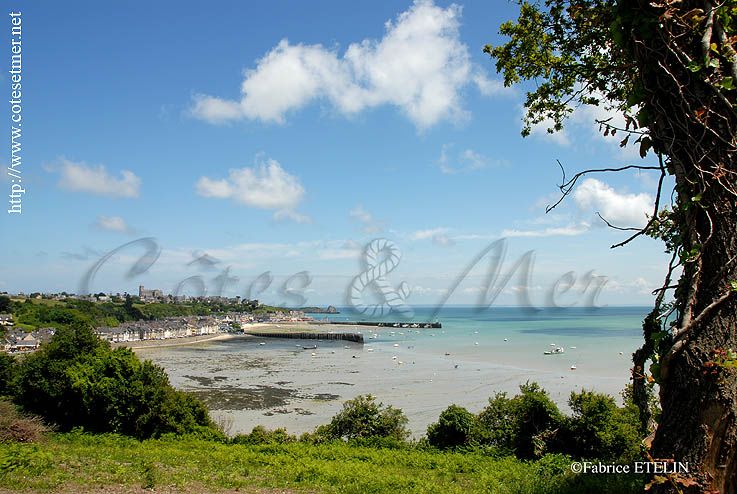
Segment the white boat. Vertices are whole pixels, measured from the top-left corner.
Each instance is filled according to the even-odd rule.
[[[544,353],[545,355],[549,355],[564,354],[565,351],[563,347],[557,347],[552,350],[546,351]]]

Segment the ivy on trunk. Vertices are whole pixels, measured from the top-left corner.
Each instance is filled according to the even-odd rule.
[[[737,492],[737,272],[737,51],[737,0],[547,0],[540,3],[521,2],[519,19],[502,24],[500,31],[510,39],[503,45],[485,47],[509,86],[529,79],[538,83],[527,95],[524,136],[536,125],[548,124],[548,132],[558,132],[578,104],[597,105],[622,116],[623,125],[615,125],[612,119],[599,121],[603,133],[622,136],[621,146],[638,145],[642,158],[657,158],[657,165],[630,165],[619,169],[654,168],[662,170],[655,207],[647,225],[616,246],[621,246],[643,234],[663,239],[672,257],[662,288],[655,293],[655,308],[643,323],[644,344],[633,356],[633,395],[639,402],[644,433],[652,433],[645,442],[649,458],[689,462],[690,474],[653,476],[650,489],[656,492]],[[645,387],[658,383],[662,412],[655,423],[650,413]],[[676,178],[671,204],[663,208],[660,199],[665,174]],[[611,169],[586,170],[561,184],[562,199],[574,189],[577,178],[588,173],[617,170]],[[679,268],[680,279],[670,282]]]

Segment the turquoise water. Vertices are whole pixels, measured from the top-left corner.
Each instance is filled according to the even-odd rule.
[[[512,307],[478,308],[469,307],[446,307],[438,312],[432,307],[416,307],[411,321],[430,322],[437,320],[442,323],[442,329],[428,329],[384,328],[374,332],[375,338],[365,341],[381,346],[388,342],[401,341],[413,346],[412,350],[417,353],[434,355],[448,353],[456,362],[510,366],[522,369],[557,372],[569,370],[573,366],[593,376],[611,377],[621,376],[623,388],[627,381],[631,355],[641,344],[641,326],[643,318],[651,309],[647,307],[556,308],[534,310]],[[344,312],[329,319],[333,320],[368,320],[360,315],[343,308]],[[544,352],[559,347],[564,348],[564,354],[547,356]],[[374,320],[396,321],[390,316]],[[359,328],[365,333],[371,333],[371,329]]]
[[[175,387],[198,391],[226,390],[230,393],[240,391],[256,401],[266,403],[269,394],[282,393],[289,398],[277,405],[254,406],[248,409],[224,406],[215,412],[233,418],[236,431],[247,431],[258,423],[270,427],[284,427],[295,433],[307,431],[327,421],[340,409],[342,402],[361,394],[371,393],[384,402],[402,408],[409,417],[412,430],[419,436],[451,402],[476,411],[482,409],[489,397],[500,391],[514,394],[522,382],[533,381],[540,383],[565,412],[570,392],[591,389],[617,397],[629,380],[632,354],[641,344],[641,321],[650,309],[646,307],[622,307],[547,309],[534,312],[516,308],[496,307],[481,311],[471,307],[447,307],[438,313],[441,329],[383,328],[359,326],[319,326],[320,331],[361,331],[366,341],[364,345],[335,341],[310,341],[249,338],[205,343],[188,347],[159,348],[141,351],[142,356],[161,364],[168,372]],[[431,322],[433,307],[416,308],[412,322]],[[359,315],[347,311],[330,317],[331,321],[367,320]],[[564,347],[564,354],[544,355],[553,347]],[[319,348],[305,351],[302,346],[316,344]],[[203,377],[210,383],[203,387]]]

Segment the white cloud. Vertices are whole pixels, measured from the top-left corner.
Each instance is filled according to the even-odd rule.
[[[599,212],[604,219],[617,226],[630,227],[643,227],[647,222],[647,215],[652,213],[654,198],[648,194],[644,193],[635,194],[619,193],[607,184],[591,177],[579,184],[573,194],[573,199],[579,210],[586,213]]]
[[[274,219],[278,221],[283,221],[287,220],[296,222],[297,223],[311,223],[312,221],[310,217],[292,210],[286,209],[285,209],[274,212]]]
[[[303,223],[309,221],[308,217],[294,211],[304,196],[305,191],[298,178],[285,171],[276,160],[269,159],[251,168],[230,169],[226,179],[215,179],[207,177],[201,177],[197,182],[195,187],[198,194],[204,197],[224,199],[230,198],[237,203],[256,208],[276,210],[274,217],[277,221],[287,219]]]
[[[416,241],[430,239],[437,245],[445,246],[449,246],[454,244],[453,240],[447,235],[448,228],[442,227],[435,228],[416,231],[410,234],[410,239]]]
[[[491,161],[489,158],[469,148],[463,150],[457,153],[452,153],[453,144],[444,144],[441,149],[441,154],[437,161],[437,164],[443,174],[454,174],[464,172],[469,172],[482,169],[490,165]],[[501,162],[496,163],[501,165]]]
[[[448,246],[455,243],[447,236],[448,228],[442,227],[438,227],[436,228],[420,230],[414,232],[409,235],[409,238],[414,241],[431,239],[436,245]]]
[[[141,179],[129,170],[121,170],[119,179],[109,173],[103,165],[90,166],[82,162],[74,162],[62,159],[58,167],[52,165],[51,170],[58,170],[60,174],[59,186],[72,191],[88,192],[99,195],[118,197],[138,197],[140,192]]]
[[[113,231],[117,232],[126,233],[132,232],[130,228],[126,223],[123,218],[116,216],[98,216],[94,225],[96,227],[103,230]]]
[[[427,287],[419,285],[415,285],[411,287],[411,293],[415,295],[444,295],[448,292],[447,288],[437,288]]]
[[[590,226],[588,223],[580,223],[582,224],[577,224],[560,227],[552,227],[536,230],[529,230],[507,229],[503,230],[501,234],[502,237],[538,237],[561,236],[574,236],[579,235],[587,231]]]
[[[383,230],[383,226],[374,218],[372,214],[365,210],[363,206],[359,204],[356,207],[349,211],[349,216],[363,225],[362,229],[364,233],[371,234],[379,233]]]
[[[339,243],[337,242],[325,242],[324,248],[318,251],[318,258],[322,260],[358,259],[362,256],[363,248],[359,243],[351,240]]]
[[[637,277],[631,280],[609,279],[607,283],[607,291],[630,294],[635,293],[641,295],[652,295],[652,292],[661,285],[657,282],[650,281],[642,277]]]
[[[420,129],[425,129],[443,120],[458,120],[467,116],[461,101],[461,90],[472,82],[485,96],[502,91],[501,83],[487,78],[480,68],[472,66],[467,46],[461,42],[459,34],[460,6],[452,5],[444,9],[435,5],[431,0],[416,0],[414,4],[394,21],[387,21],[385,35],[380,40],[366,39],[359,43],[351,43],[343,54],[319,45],[290,44],[286,38],[256,63],[256,68],[245,71],[240,100],[229,100],[206,95],[196,95],[191,110],[195,117],[214,123],[246,118],[268,122],[283,123],[288,113],[295,111],[318,99],[326,101],[341,114],[352,115],[366,109],[384,105],[396,106]]]
[[[599,122],[605,122],[617,129],[625,129],[627,125],[624,117],[621,112],[607,110],[605,106],[605,99],[601,93],[594,92],[588,95],[598,99],[602,102],[598,105],[581,105],[575,108],[568,119],[564,124],[564,128],[558,132],[550,133],[546,130],[553,127],[553,121],[549,118],[540,123],[532,126],[531,135],[541,138],[565,147],[570,146],[574,139],[573,135],[604,143],[614,152],[619,159],[630,160],[640,160],[640,146],[636,142],[638,135],[631,135],[626,146],[622,148],[620,144],[627,134],[623,131],[612,133],[605,135]],[[637,131],[647,130],[642,128]]]
[[[477,72],[473,77],[473,81],[481,93],[486,96],[490,96],[503,93],[511,93],[516,91],[512,88],[505,87],[501,81],[496,79],[489,79],[486,75],[481,72]]]
[[[568,147],[571,143],[571,139],[565,127],[561,130],[556,132],[550,132],[547,130],[553,128],[554,124],[553,120],[548,118],[539,123],[535,124],[531,126],[530,136],[535,137],[552,142],[561,146]]]

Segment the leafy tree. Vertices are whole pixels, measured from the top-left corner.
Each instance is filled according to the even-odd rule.
[[[252,429],[251,433],[247,434],[239,434],[232,438],[231,442],[234,444],[249,444],[253,445],[258,444],[283,444],[295,442],[298,440],[294,435],[290,435],[284,428],[278,428],[274,430],[269,430],[262,426],[258,425]]]
[[[489,399],[489,403],[478,415],[478,419],[481,429],[481,441],[485,444],[491,445],[504,451],[513,452],[513,439],[515,434],[513,416],[514,410],[506,393],[501,392]]]
[[[12,311],[12,304],[11,299],[7,296],[4,295],[0,296],[0,313],[8,313]]]
[[[317,429],[316,434],[331,439],[342,439],[347,440],[373,438],[387,438],[402,441],[410,435],[406,427],[408,420],[401,410],[390,406],[384,406],[382,402],[377,403],[375,397],[371,395],[361,395],[345,402],[341,411],[333,417],[330,423]]]
[[[479,422],[484,430],[482,433],[490,445],[514,452],[519,458],[528,459],[539,457],[548,451],[548,444],[553,438],[558,428],[563,421],[563,417],[555,404],[544,390],[536,383],[526,383],[520,386],[521,394],[510,399],[504,394],[498,394],[490,400],[489,405],[479,413]]]
[[[430,425],[427,431],[427,437],[429,444],[438,448],[443,449],[454,448],[462,446],[470,446],[475,442],[478,428],[476,416],[463,407],[452,405],[441,413],[437,422]]]
[[[579,393],[572,392],[568,403],[573,413],[572,417],[566,419],[557,440],[557,448],[563,452],[575,457],[611,461],[628,462],[636,459],[639,453],[640,436],[639,415],[636,406],[630,402],[619,408],[611,396],[584,390]]]
[[[141,310],[134,306],[130,295],[126,293],[125,300],[123,305],[123,309],[125,313],[129,318],[133,320],[138,320],[146,318],[141,311]]]
[[[123,348],[112,349],[94,335],[88,325],[60,329],[46,346],[23,360],[18,369],[17,385],[15,391],[15,401],[27,411],[41,416],[64,430],[81,427],[94,432],[114,432],[141,438],[156,437],[166,433],[185,434],[213,427],[206,408],[201,402],[192,396],[176,390],[170,385],[164,370],[148,361],[141,362],[131,350]]]
[[[644,345],[634,356],[633,395],[641,411],[643,425],[650,421],[645,384],[652,379],[659,384],[662,409],[650,452],[653,457],[688,461],[695,478],[699,484],[689,488],[732,493],[737,482],[737,455],[733,455],[737,434],[737,374],[734,369],[737,344],[737,244],[734,233],[737,222],[737,62],[737,2],[705,0],[546,0],[534,3],[521,0],[519,19],[501,25],[501,33],[510,39],[503,45],[486,47],[507,85],[534,80],[526,100],[525,135],[533,125],[548,123],[549,132],[559,131],[577,104],[597,105],[622,116],[622,126],[609,119],[600,122],[603,133],[623,137],[620,145],[637,144],[643,157],[650,151],[657,157],[657,166],[633,165],[580,172],[560,185],[564,196],[572,191],[579,177],[591,172],[643,168],[658,169],[661,174],[654,209],[647,226],[617,245],[622,245],[644,233],[664,239],[673,256],[664,284],[655,301],[655,308],[643,325]],[[676,181],[672,203],[667,213],[658,213],[664,175],[672,175]],[[654,490],[676,491],[681,478],[670,476],[671,481],[655,484]],[[666,290],[675,297],[672,306],[663,301]],[[676,284],[670,281],[679,268],[682,272]],[[655,362],[648,370],[645,365],[648,360]],[[673,325],[665,323],[672,313]]]
[[[16,361],[14,357],[3,352],[0,352],[0,397],[5,396],[9,396],[13,394],[13,383],[17,368]]]

